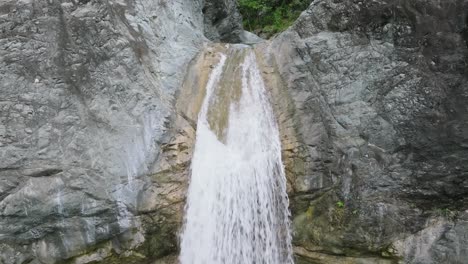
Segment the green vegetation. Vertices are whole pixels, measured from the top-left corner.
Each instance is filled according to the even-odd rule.
[[[338,201],[336,204],[337,207],[340,208],[344,208],[345,205],[343,201]]]
[[[312,219],[313,214],[314,210],[315,209],[311,206],[310,205],[306,212],[306,216],[309,220]]]
[[[458,216],[457,212],[453,211],[448,208],[438,208],[440,209],[436,209],[436,215],[443,217],[450,220],[455,220]]]
[[[302,11],[306,9],[313,0],[238,0],[239,9],[243,17],[243,23],[245,29],[260,35],[265,35],[269,37],[276,33],[283,31],[295,21]]]

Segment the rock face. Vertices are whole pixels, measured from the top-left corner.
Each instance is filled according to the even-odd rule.
[[[237,1],[218,1],[213,0],[205,2],[203,9],[206,37],[211,40],[217,42],[222,42],[237,43],[243,41],[242,32],[243,34],[242,22],[242,18],[237,9]]]
[[[194,128],[185,124],[175,132],[175,121],[181,118],[173,105],[176,92],[180,89],[188,64],[207,40],[204,34],[235,38],[235,32],[227,35],[225,27],[213,22],[213,27],[205,27],[204,6],[215,6],[217,1],[188,0],[182,1],[157,0],[153,1],[91,1],[73,0],[25,1],[1,0],[0,5],[0,247],[0,263],[88,263],[94,261],[116,263],[138,263],[170,254],[177,250],[177,230],[180,224],[187,177],[182,168],[189,160],[182,154],[191,151],[186,145]],[[232,27],[240,27],[238,14],[234,11],[226,17]],[[177,160],[167,158],[177,150]],[[235,7],[234,1],[223,1],[229,6]]]
[[[468,79],[467,71],[468,2],[459,0],[435,1],[392,1],[388,0],[356,1],[316,0],[301,16],[293,27],[266,43],[260,44],[257,49],[269,66],[264,69],[265,75],[281,74],[283,90],[274,92],[274,99],[283,132],[284,157],[289,176],[297,263],[464,263],[468,258]],[[294,106],[283,102],[291,99]]]
[[[140,263],[158,259],[156,263],[176,263],[177,234],[181,221],[198,109],[212,58],[209,48],[198,56],[184,81],[189,62],[210,41],[258,43],[260,39],[243,31],[235,2],[214,0],[60,1],[0,0],[0,263]],[[461,0],[367,1],[315,0],[290,29],[267,42],[256,44],[257,51],[280,124],[294,225],[294,243],[298,263],[465,263],[468,258],[468,24],[468,2]]]

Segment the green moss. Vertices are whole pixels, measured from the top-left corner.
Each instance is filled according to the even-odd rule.
[[[142,215],[140,219],[145,231],[145,241],[135,249],[131,245],[127,245],[128,241],[128,236],[133,236],[139,231],[135,228],[116,236],[112,239],[101,242],[89,247],[79,255],[61,262],[61,264],[71,264],[81,257],[98,253],[106,257],[102,260],[90,263],[109,264],[139,264],[154,263],[153,260],[161,259],[174,254],[178,251],[177,242],[177,230],[179,226],[178,222],[161,216],[159,211],[158,213]],[[123,251],[117,253],[114,249],[115,245]]]
[[[175,225],[161,225],[151,233],[147,233],[145,242],[138,250],[150,258],[155,259],[163,257],[172,254],[177,251],[177,246],[176,227]]]
[[[112,248],[112,241],[105,241],[100,243],[99,243],[88,248],[81,254],[75,257],[65,260],[59,263],[66,264],[70,264],[75,263],[77,259],[87,255],[91,255],[100,251],[104,252],[108,252],[108,256],[102,260],[90,262],[90,264],[124,264],[122,263],[129,264],[136,264],[147,263],[149,260],[149,258],[137,250],[126,251],[125,255],[119,254]]]
[[[330,251],[335,251],[343,248],[342,242],[342,236],[346,226],[346,208],[337,206],[337,202],[338,198],[333,190],[329,190],[309,203],[308,207],[304,208],[302,213],[298,212],[293,220],[294,235],[294,244],[312,248],[317,245],[325,247]]]
[[[396,257],[396,256],[395,252],[396,253],[395,249],[391,247],[388,247],[386,248],[381,251],[381,255],[382,257],[386,257],[390,258],[391,257]]]
[[[306,216],[308,220],[311,220],[313,216],[314,208],[311,206],[310,205],[306,212]]]
[[[450,210],[452,209],[446,208],[439,208],[435,209],[435,215],[446,218],[446,219],[451,220],[453,221],[457,219],[458,215],[459,214],[455,211]]]
[[[143,255],[136,253],[131,252],[133,253],[128,256],[125,256],[113,255],[101,261],[94,263],[105,264],[120,264],[124,263],[129,264],[138,264],[145,263],[144,261],[148,262],[145,256],[141,256]]]

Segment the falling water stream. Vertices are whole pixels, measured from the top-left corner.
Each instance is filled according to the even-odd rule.
[[[279,132],[253,50],[245,46],[233,45],[223,54],[219,54],[220,58],[210,75],[206,88],[206,94],[199,113],[194,154],[192,159],[191,178],[188,194],[184,227],[181,238],[180,263],[185,264],[286,264],[293,263],[289,225],[289,215],[285,176],[281,158],[281,148]]]

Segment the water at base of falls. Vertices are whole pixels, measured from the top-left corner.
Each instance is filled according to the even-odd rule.
[[[233,46],[220,56],[218,64],[213,68],[206,86],[206,95],[200,110],[197,127],[195,148],[192,161],[192,170],[186,208],[185,223],[181,238],[181,251],[179,259],[182,264],[286,264],[293,263],[285,176],[281,158],[281,148],[279,132],[271,107],[268,101],[265,86],[258,68],[254,52],[248,47]]]

